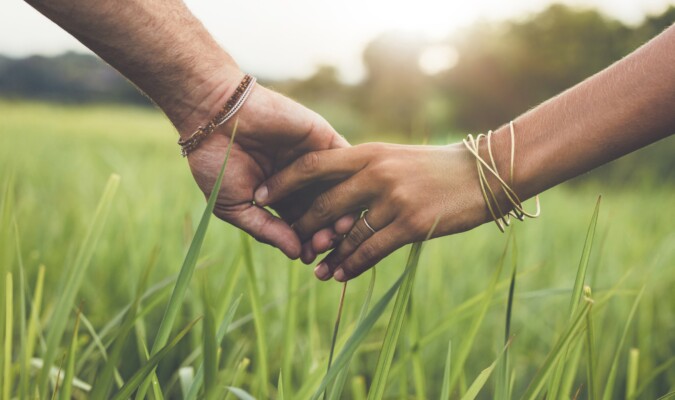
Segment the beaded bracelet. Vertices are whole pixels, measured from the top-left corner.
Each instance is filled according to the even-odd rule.
[[[210,122],[203,126],[199,126],[196,131],[186,138],[179,139],[178,143],[181,147],[181,155],[185,157],[198,147],[200,143],[218,127],[222,125],[232,118],[237,111],[242,107],[256,83],[256,78],[248,74],[246,74],[232,95],[223,107]]]
[[[540,206],[539,197],[535,196],[536,209],[534,213],[529,213],[524,210],[520,199],[513,189],[499,175],[492,151],[491,146],[492,131],[488,131],[487,135],[480,133],[475,138],[470,134],[462,141],[466,147],[475,157],[481,190],[484,199],[491,215],[501,232],[505,232],[505,227],[510,225],[510,217],[512,216],[522,221],[526,217],[531,218],[535,218],[539,216],[541,211]],[[512,210],[507,213],[503,212],[495,194],[488,182],[485,170],[486,169],[496,178],[508,200],[512,206]],[[513,120],[509,123],[510,129],[511,146],[510,157],[510,183],[513,185],[515,145],[515,132]],[[480,142],[484,137],[486,141],[488,153],[490,160],[490,166],[479,154]]]

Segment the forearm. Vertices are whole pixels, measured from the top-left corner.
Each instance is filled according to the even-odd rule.
[[[564,181],[654,142],[675,132],[675,25],[665,32],[617,63],[552,99],[538,106],[515,120],[515,152],[514,189],[524,198],[528,198]],[[505,177],[508,166],[510,138],[508,125],[499,129],[493,143],[498,153],[501,176]]]
[[[189,133],[215,113],[214,109],[222,105],[222,100],[242,77],[235,62],[215,41],[203,26],[179,0],[118,0],[114,1],[94,0],[83,2],[72,0],[56,0],[48,1],[26,0],[36,9],[67,31],[124,75],[151,98],[167,115],[182,134]]]

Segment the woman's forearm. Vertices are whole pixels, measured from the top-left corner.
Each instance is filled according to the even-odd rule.
[[[619,157],[650,144],[675,132],[675,26],[671,26],[668,30],[622,60],[557,96],[529,111],[515,120],[516,146],[514,182],[516,192],[524,198],[529,198],[549,188]],[[499,129],[493,140],[494,145],[498,152],[500,171],[508,171],[510,152],[510,135],[508,125]]]
[[[67,31],[124,75],[152,99],[167,115],[181,133],[189,133],[202,123],[206,122],[242,77],[235,62],[215,41],[204,27],[179,0],[92,0],[84,2],[71,0],[53,0],[49,1],[27,0],[29,4]]]

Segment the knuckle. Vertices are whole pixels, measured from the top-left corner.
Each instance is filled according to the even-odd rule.
[[[360,254],[359,261],[366,263],[371,262],[377,258],[379,253],[379,249],[371,243],[366,242],[360,246],[359,251]]]
[[[360,245],[367,237],[366,235],[367,235],[362,228],[360,228],[357,224],[347,236],[345,239],[351,246],[356,247]]]
[[[330,215],[332,202],[330,196],[324,192],[318,196],[313,203],[312,207],[312,211],[317,217],[322,218],[328,217]]]
[[[398,188],[397,188],[392,191],[390,196],[391,200],[392,203],[398,206],[404,206],[409,202],[409,198],[410,196],[405,190]]]
[[[363,148],[368,151],[373,153],[378,154],[385,149],[387,145],[385,143],[379,142],[370,142],[372,143],[367,143],[360,145]]]
[[[342,268],[346,276],[350,279],[354,278],[358,276],[365,270],[368,268],[364,263],[360,262],[353,257],[351,257],[342,264]]]
[[[269,193],[273,193],[283,187],[283,181],[280,175],[276,174],[272,176],[265,183],[268,189]]]
[[[381,160],[373,166],[371,171],[373,175],[373,178],[382,184],[383,183],[387,184],[397,181],[396,170],[396,166],[394,161],[385,159],[386,160]]]
[[[416,237],[424,230],[424,223],[421,218],[410,215],[412,216],[407,216],[402,219],[401,224],[403,229],[409,234],[411,234]]]
[[[300,160],[299,166],[301,171],[307,173],[311,172],[315,170],[319,167],[320,161],[320,156],[316,153],[309,153],[304,155]]]

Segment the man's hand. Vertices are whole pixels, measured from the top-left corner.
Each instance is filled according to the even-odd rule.
[[[85,8],[75,0],[55,0],[47,2],[27,0],[32,6],[66,30],[128,78],[160,107],[183,136],[191,134],[199,126],[208,122],[226,102],[244,75],[234,61],[211,36],[180,0],[90,0]],[[291,258],[301,257],[309,263],[315,256],[314,249],[328,250],[337,232],[328,228],[318,233],[313,243],[306,243],[302,249],[299,240],[289,225],[265,210],[252,204],[253,191],[266,177],[308,151],[331,149],[348,145],[323,118],[302,106],[258,85],[235,118],[239,118],[239,128],[215,212],[221,218],[243,229],[259,240],[278,247]],[[206,194],[210,192],[225,155],[234,120],[217,130],[189,156],[189,163],[197,183]],[[271,206],[288,222],[303,214],[303,207],[313,200],[313,187],[308,191]],[[345,233],[354,221],[351,217],[335,225]]]
[[[257,84],[245,104],[235,117],[208,137],[188,158],[194,178],[206,196],[210,194],[225,156],[235,122],[238,118],[238,126],[232,150],[214,212],[216,216],[244,230],[260,241],[277,247],[291,258],[301,257],[301,242],[289,224],[304,213],[315,197],[325,186],[309,188],[281,201],[270,205],[284,220],[276,217],[267,210],[252,203],[255,189],[269,177],[304,154],[311,151],[345,147],[349,144],[319,115],[295,102]],[[323,236],[331,237],[332,229],[324,230]],[[337,226],[352,225],[344,222]]]

